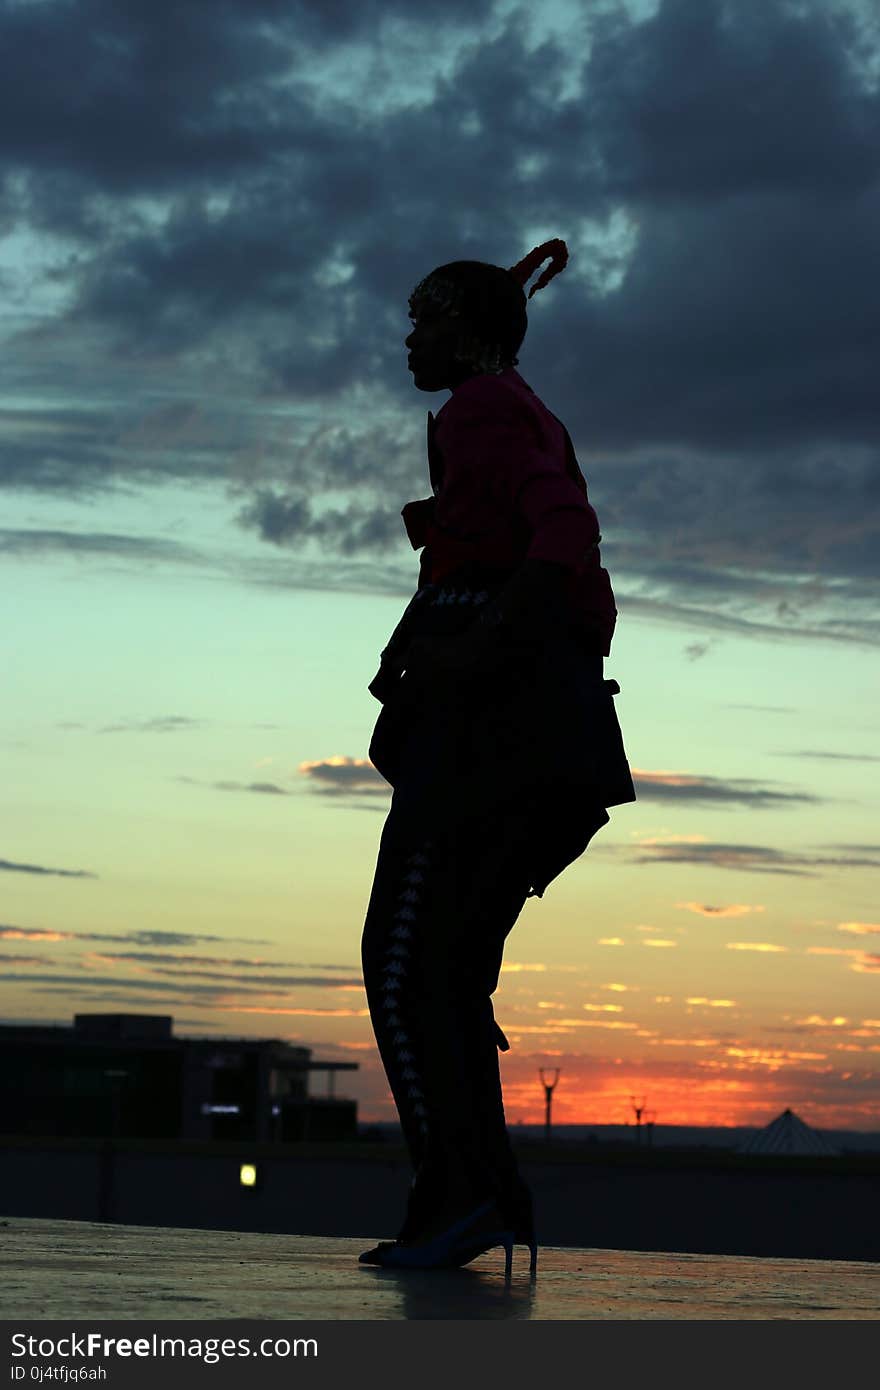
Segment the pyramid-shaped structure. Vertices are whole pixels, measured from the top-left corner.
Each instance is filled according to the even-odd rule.
[[[836,1156],[840,1153],[823,1136],[800,1119],[790,1108],[786,1108],[778,1117],[739,1146],[739,1152],[746,1154],[813,1155]]]

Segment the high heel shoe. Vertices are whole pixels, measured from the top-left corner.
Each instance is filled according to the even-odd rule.
[[[519,1179],[496,1198],[497,1211],[500,1215],[499,1228],[511,1233],[513,1245],[526,1244],[530,1253],[529,1273],[531,1278],[536,1278],[538,1245],[536,1240],[532,1194],[524,1182]],[[386,1253],[401,1244],[409,1245],[431,1217],[432,1199],[431,1192],[411,1192],[404,1224],[394,1240],[381,1242],[359,1256],[359,1262],[365,1264],[384,1265]],[[476,1237],[468,1243],[464,1239],[443,1267],[461,1267],[500,1243],[482,1241]]]
[[[376,1258],[364,1262],[376,1263],[386,1268],[410,1268],[414,1269],[455,1268],[482,1253],[499,1245],[505,1248],[505,1277],[510,1279],[512,1271],[513,1231],[502,1228],[495,1203],[490,1199],[430,1239],[420,1244],[391,1243],[388,1248],[376,1247],[376,1251],[364,1252]],[[493,1221],[486,1222],[488,1217],[495,1217]],[[484,1230],[477,1229],[482,1221]]]
[[[471,1245],[462,1245],[449,1260],[446,1267],[462,1267],[494,1247],[495,1242],[488,1243],[482,1242]],[[511,1231],[512,1245],[526,1244],[530,1253],[529,1277],[536,1277],[538,1244],[533,1229],[515,1229]],[[375,1247],[359,1255],[359,1263],[381,1265],[385,1263],[385,1253],[400,1244],[399,1240],[379,1242]]]
[[[536,1277],[538,1246],[532,1220],[518,1224],[507,1219],[508,1214],[504,1213],[502,1219],[510,1229],[511,1245],[525,1244],[529,1249],[530,1255],[529,1273],[531,1278]],[[488,1244],[480,1239],[475,1238],[472,1243],[461,1242],[455,1257],[455,1265],[460,1268],[493,1247],[494,1242]]]
[[[530,1256],[529,1277],[535,1277],[537,1268],[537,1243],[535,1230],[533,1198],[531,1191],[525,1182],[518,1175],[513,1183],[508,1185],[498,1198],[498,1208],[502,1216],[503,1224],[512,1231],[514,1244],[524,1244],[529,1248]]]
[[[394,1247],[399,1242],[395,1241],[383,1241],[378,1243],[375,1247],[361,1253],[358,1258],[358,1263],[380,1265],[384,1263],[384,1253]]]
[[[407,1203],[406,1213],[401,1227],[394,1240],[379,1242],[375,1247],[363,1252],[359,1257],[359,1263],[381,1265],[386,1252],[401,1243],[406,1243],[415,1239],[419,1231],[431,1217],[436,1197],[436,1193],[429,1180],[419,1182],[417,1178],[411,1185]]]
[[[511,1232],[511,1243],[510,1257],[512,1261],[512,1246],[518,1244],[523,1244],[529,1247],[530,1254],[529,1274],[531,1278],[536,1277],[537,1269],[537,1254],[538,1246],[533,1234]],[[488,1243],[482,1242],[465,1246],[463,1243],[456,1253],[454,1263],[457,1268],[470,1262],[493,1247],[497,1242]]]

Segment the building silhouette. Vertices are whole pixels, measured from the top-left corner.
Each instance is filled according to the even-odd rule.
[[[174,1036],[172,1016],[125,1013],[76,1014],[72,1025],[0,1025],[0,1134],[157,1139],[276,1141],[356,1138],[357,1129],[356,1101],[334,1095],[336,1072],[358,1070],[358,1063],[312,1060],[311,1049],[277,1040],[227,1037],[191,1038]],[[313,1097],[307,1085],[311,1072],[327,1073],[327,1094]]]
[[[751,1136],[740,1145],[738,1151],[745,1154],[760,1155],[774,1154],[789,1156],[837,1156],[840,1152],[820,1133],[807,1124],[788,1107],[765,1127]]]

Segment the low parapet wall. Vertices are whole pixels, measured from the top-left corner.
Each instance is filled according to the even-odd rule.
[[[534,1190],[541,1243],[558,1246],[804,1258],[880,1261],[880,1232],[876,1218],[880,1193],[880,1158],[872,1155],[792,1159],[706,1152],[549,1148],[533,1145],[520,1148],[522,1171]],[[12,1138],[0,1139],[0,1208],[2,1215],[341,1237],[391,1237],[400,1224],[410,1178],[409,1166],[400,1147],[380,1144],[264,1145]],[[241,1185],[241,1164],[254,1166],[253,1185]]]

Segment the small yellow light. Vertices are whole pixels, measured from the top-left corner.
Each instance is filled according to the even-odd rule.
[[[245,1187],[255,1187],[257,1179],[257,1170],[255,1164],[240,1164],[240,1184]]]

